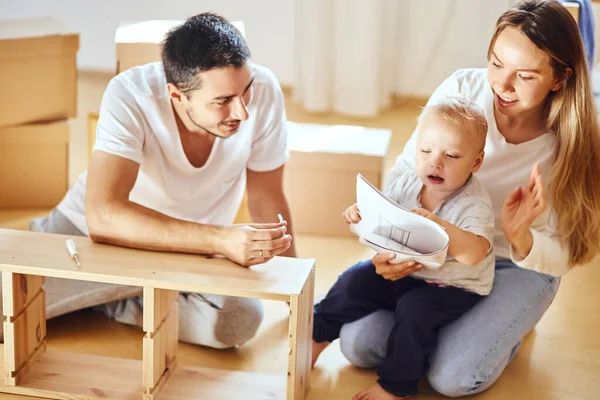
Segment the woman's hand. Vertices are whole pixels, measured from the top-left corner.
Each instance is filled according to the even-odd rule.
[[[359,211],[356,203],[346,209],[342,214],[342,217],[346,223],[350,224],[355,223],[357,223],[361,221],[360,211]]]
[[[377,274],[388,280],[394,281],[410,275],[422,269],[422,265],[414,261],[408,261],[396,264],[390,264],[389,261],[395,259],[395,254],[393,253],[376,254],[372,259],[372,261],[375,266]]]
[[[546,206],[546,199],[545,186],[540,173],[539,163],[536,163],[532,169],[529,181],[525,188],[519,187],[508,195],[503,205],[501,212],[501,223],[503,231],[505,235],[518,255],[523,259],[527,257],[533,245],[533,237],[529,229],[533,222],[544,210]]]

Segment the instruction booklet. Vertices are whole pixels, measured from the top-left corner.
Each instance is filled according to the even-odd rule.
[[[356,187],[357,205],[361,218],[359,223],[350,225],[350,230],[359,237],[359,241],[379,253],[395,252],[396,258],[390,263],[399,263],[405,261],[414,260],[429,269],[437,269],[443,265],[445,261],[449,244],[449,238],[444,228],[429,219],[414,213],[395,202],[379,190],[360,174],[358,174]]]

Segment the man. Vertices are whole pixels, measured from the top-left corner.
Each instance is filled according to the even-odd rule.
[[[295,257],[288,207],[282,186],[284,164],[289,157],[283,96],[275,76],[265,68],[251,63],[248,47],[239,30],[216,14],[204,13],[191,18],[168,34],[164,43],[162,61],[130,69],[113,78],[108,85],[101,104],[95,146],[89,167],[48,218],[33,221],[30,230],[70,234],[88,235],[95,242],[134,248],[173,252],[222,255],[244,267],[262,263],[277,255]],[[253,299],[187,293],[180,295],[180,340],[220,348],[226,348],[242,344],[254,336],[262,319],[263,311],[261,303]],[[100,304],[99,308],[109,316],[125,323],[142,326],[141,288],[47,279],[48,317]],[[246,186],[249,210],[255,225],[232,225]],[[283,224],[278,221],[278,212],[285,218]]]

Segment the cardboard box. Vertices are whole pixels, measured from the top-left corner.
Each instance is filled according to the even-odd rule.
[[[68,189],[69,124],[65,121],[51,123],[23,125],[14,127],[0,128],[0,208],[52,208],[60,202]]]
[[[354,236],[350,231],[348,225],[343,222],[341,215],[346,208],[356,202],[356,177],[359,172],[379,189],[383,188],[384,162],[391,138],[391,130],[375,129],[356,126],[304,124],[289,122],[289,144],[291,152],[290,159],[285,167],[284,188],[291,210],[294,233],[301,233],[346,236]]]
[[[71,118],[76,116],[77,84],[76,55],[79,49],[79,35],[53,18],[32,18],[22,19],[1,20],[0,28],[0,127],[22,124]]]
[[[117,29],[115,35],[116,54],[117,64],[117,74],[135,66],[142,65],[147,63],[161,61],[162,42],[169,31],[184,22],[183,20],[149,20],[147,21],[132,21],[122,22]],[[230,22],[235,26],[245,35],[243,22],[238,21]]]

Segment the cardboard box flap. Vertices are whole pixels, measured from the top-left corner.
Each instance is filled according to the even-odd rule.
[[[169,31],[185,22],[184,20],[148,20],[146,21],[125,21],[121,22],[115,33],[116,55],[118,59],[129,57],[146,58],[150,57],[156,61],[160,61],[160,45]],[[243,22],[239,21],[230,22],[245,36],[244,27]]]
[[[71,29],[54,18],[48,17],[42,17],[40,18],[10,19],[1,21],[0,26],[0,59],[5,58],[21,57],[29,55],[50,54],[76,53],[79,49],[79,33]]]
[[[384,166],[384,157],[369,156],[357,154],[298,152],[292,151],[286,166],[289,169],[295,169],[299,168],[307,170],[313,170],[318,173],[325,173],[333,171],[361,171],[365,173],[369,172],[382,173]]]
[[[183,20],[150,20],[146,21],[127,21],[121,22],[115,33],[115,43],[119,44],[124,43],[152,43],[157,44],[162,42],[167,32],[173,28],[183,23]]]
[[[8,144],[29,144],[52,143],[68,143],[69,139],[69,127],[68,122],[64,121],[45,124],[29,124],[3,128],[0,128],[0,146]]]
[[[5,19],[0,21],[0,40],[9,39],[15,39],[27,37],[42,37],[56,35],[68,36],[69,35],[77,35],[78,33],[54,18],[50,17],[39,17],[37,18]]]
[[[386,129],[365,128],[365,127],[345,125],[318,125],[314,124],[296,123],[288,121],[287,125],[288,129],[288,138],[290,149],[294,151],[319,152],[326,153],[351,154],[384,157],[387,153],[391,137],[391,131]]]
[[[378,129],[344,125],[322,125],[288,122],[288,141],[292,156],[289,162],[295,165],[307,167],[316,166],[329,169],[350,169],[358,167],[363,170],[381,170],[385,156],[386,156],[391,138],[391,131],[386,129]]]
[[[168,32],[172,29],[184,23],[184,20],[149,20],[145,21],[125,21],[121,22],[115,33],[115,43],[161,43]],[[230,22],[245,36],[243,22],[239,21]]]

